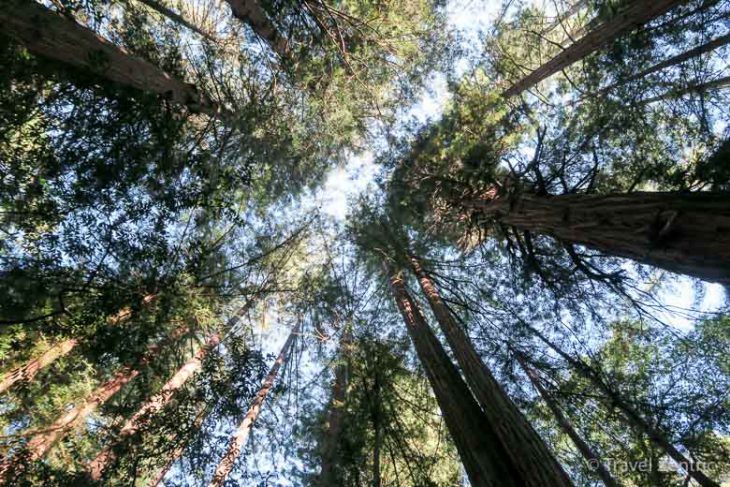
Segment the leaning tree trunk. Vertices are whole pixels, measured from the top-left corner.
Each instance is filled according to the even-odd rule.
[[[105,470],[116,460],[115,445],[119,442],[129,438],[149,424],[154,415],[160,411],[170,402],[177,391],[201,368],[203,359],[210,350],[220,343],[220,338],[216,333],[209,336],[204,345],[200,347],[193,357],[188,360],[161,389],[158,393],[148,400],[123,426],[119,432],[118,439],[113,443],[105,447],[87,466],[87,470],[91,479],[96,482],[100,481]]]
[[[598,50],[621,35],[638,27],[667,12],[674,7],[687,2],[685,0],[628,0],[625,7],[611,19],[602,23],[565,49],[559,54],[520,80],[504,92],[505,97],[515,96],[532,87],[541,81],[562,70],[579,60]]]
[[[147,487],[156,487],[161,484],[165,477],[179,457],[184,453],[190,439],[189,435],[181,441],[166,458],[163,466],[151,481],[147,483]],[[193,422],[191,431],[191,435],[199,431],[202,426],[205,419],[210,411],[208,407],[205,406],[200,409]]]
[[[510,399],[477,353],[470,339],[442,300],[437,289],[427,272],[422,266],[419,258],[414,255],[409,256],[412,269],[429,304],[465,377],[466,381],[500,440],[511,457],[520,460],[516,465],[526,486],[542,487],[547,485],[554,486],[571,486],[572,483],[546,444]]]
[[[33,53],[74,67],[92,71],[117,84],[146,92],[156,93],[177,104],[184,105],[194,112],[204,113],[216,117],[224,115],[218,105],[201,92],[193,85],[176,79],[148,61],[134,56],[99,36],[93,31],[33,1],[27,0],[0,0],[0,20],[3,25],[3,32],[16,40]]]
[[[703,487],[720,487],[720,485],[712,480],[703,473],[695,461],[686,457],[667,438],[662,431],[652,425],[644,419],[640,412],[625,400],[622,395],[606,383],[598,372],[581,360],[573,358],[536,329],[524,323],[523,324],[544,343],[572,366],[574,371],[594,385],[604,396],[604,401],[608,407],[620,409],[629,424],[635,429],[644,433],[648,439],[661,449],[671,458],[680,465],[686,466],[687,475]]]
[[[678,98],[689,93],[703,93],[724,88],[730,85],[730,76],[726,76],[705,82],[700,82],[692,84],[688,86],[682,87],[657,96],[645,99],[640,101],[641,104],[649,104],[661,101]]]
[[[424,368],[441,410],[446,424],[473,487],[491,486],[521,486],[526,485],[516,466],[522,459],[512,457],[502,444],[494,429],[485,416],[452,362],[426,322],[420,310],[409,294],[403,281],[402,273],[394,271],[384,264],[391,286],[394,298],[403,318],[419,359]]]
[[[226,452],[222,459],[218,465],[211,481],[208,487],[219,487],[223,484],[232,470],[236,461],[239,456],[253,425],[256,420],[266,398],[273,386],[280,368],[287,360],[296,337],[299,333],[299,324],[297,324],[289,335],[280,352],[276,360],[265,379],[253,402],[243,420],[234,434]]]
[[[7,390],[19,381],[30,382],[42,369],[51,364],[56,360],[66,355],[76,348],[79,343],[79,339],[67,339],[52,346],[46,351],[38,357],[33,359],[24,365],[13,370],[6,374],[0,384],[0,394]],[[132,315],[132,311],[130,307],[125,307],[106,321],[110,324],[115,325],[125,321]],[[156,299],[156,295],[152,294],[143,297],[143,304],[147,305],[151,303]]]
[[[92,413],[118,392],[122,387],[140,374],[141,367],[155,359],[162,347],[161,343],[150,345],[142,357],[137,367],[123,367],[109,380],[99,387],[81,403],[69,410],[60,417],[48,428],[32,437],[21,452],[11,459],[7,458],[0,467],[0,484],[7,482],[10,476],[16,477],[21,476],[27,466],[36,461],[43,458],[54,445],[79,425]],[[183,326],[175,330],[170,338],[174,340],[188,331],[187,327]]]
[[[276,27],[271,21],[258,0],[226,0],[230,6],[234,16],[249,25],[256,34],[269,45],[274,52],[282,59],[289,59],[291,55],[287,39],[282,36],[278,31]]]
[[[519,194],[490,201],[482,199],[464,201],[462,205],[475,211],[474,217],[481,217],[533,233],[549,235],[563,242],[582,245],[610,255],[632,259],[640,263],[659,267],[672,272],[685,274],[705,280],[730,284],[730,194],[717,192],[636,192],[632,193],[601,195],[569,194],[557,196],[540,196],[532,194]]]
[[[213,42],[217,42],[217,40],[209,33],[192,23],[186,20],[186,19],[163,4],[155,0],[137,0],[170,20],[188,29]]]
[[[553,414],[560,428],[572,441],[583,458],[589,466],[601,479],[606,487],[621,487],[621,484],[613,477],[608,469],[601,461],[598,455],[578,433],[573,426],[570,421],[563,413],[557,404],[541,383],[536,371],[528,365],[522,356],[517,355],[517,360],[523,370],[541,397]]]

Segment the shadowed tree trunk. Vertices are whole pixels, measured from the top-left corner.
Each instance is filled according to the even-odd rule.
[[[695,461],[686,457],[679,451],[677,447],[668,440],[664,433],[645,420],[639,411],[626,401],[620,393],[606,383],[598,372],[592,367],[580,360],[572,357],[556,345],[536,329],[521,321],[523,325],[549,347],[570,364],[575,372],[592,383],[604,396],[604,401],[609,408],[616,408],[621,411],[631,427],[644,433],[648,438],[652,442],[687,471],[687,475],[703,487],[720,487],[720,485],[705,475],[699,468]]]
[[[674,192],[635,192],[633,193],[601,195],[569,194],[557,196],[540,196],[532,194],[522,194],[490,200],[472,200],[463,202],[463,206],[475,210],[475,217],[497,222],[533,233],[549,235],[565,243],[578,244],[614,256],[627,258],[670,271],[724,284],[730,284],[730,194],[703,192],[684,193]]]
[[[515,96],[532,87],[541,81],[558,72],[598,50],[621,35],[638,27],[667,12],[674,7],[687,2],[684,0],[628,0],[625,7],[612,18],[600,24],[549,61],[536,69],[509,88],[504,93],[505,97]]]
[[[153,0],[137,0],[175,23],[179,24],[192,31],[213,42],[217,42],[217,40],[210,34],[187,20],[179,14],[170,9],[160,2]]]
[[[472,486],[477,487],[487,486],[492,487],[521,486],[525,485],[516,466],[520,459],[511,457],[502,444],[452,362],[426,322],[421,312],[410,296],[404,284],[402,274],[393,270],[384,262],[385,270],[389,278],[393,295],[415,348],[420,362],[423,366],[443,415],[445,422],[456,447]]]
[[[526,362],[519,353],[516,356],[518,362],[541,397],[553,414],[560,428],[572,441],[586,462],[590,469],[596,473],[601,479],[606,487],[621,487],[620,483],[614,479],[610,472],[602,462],[597,454],[578,433],[573,427],[570,421],[563,413],[560,408],[543,386],[540,381],[536,371],[526,363]]]
[[[243,420],[234,434],[226,452],[218,465],[211,481],[208,487],[219,487],[223,484],[232,470],[243,446],[244,446],[253,425],[256,420],[266,398],[273,386],[280,368],[287,360],[296,337],[299,333],[300,324],[297,324],[289,335],[272,367],[266,377],[253,402]]]
[[[86,467],[92,480],[97,482],[101,480],[104,470],[115,461],[116,457],[114,446],[139,431],[147,425],[155,414],[164,408],[171,400],[180,387],[201,368],[203,359],[210,350],[220,343],[220,337],[216,334],[208,337],[204,345],[198,349],[194,356],[185,363],[161,389],[158,393],[148,400],[123,426],[119,432],[118,439],[113,443],[105,447]]]
[[[649,104],[665,100],[678,98],[689,93],[701,93],[721,89],[730,85],[730,76],[724,77],[705,82],[697,83],[684,87],[653,97],[642,100],[640,103],[645,104]]]
[[[542,439],[506,394],[479,356],[470,339],[442,300],[433,282],[421,263],[419,258],[411,254],[409,258],[412,269],[450,347],[465,377],[466,381],[504,447],[512,458],[519,459],[515,466],[520,472],[526,486],[542,487],[547,485],[556,486],[572,486],[571,481]]]
[[[186,106],[192,111],[218,117],[224,115],[218,105],[201,92],[193,85],[176,79],[149,62],[134,56],[104,39],[91,30],[33,1],[25,0],[4,0],[0,13],[4,33],[16,40],[33,53],[78,68],[90,70],[107,79],[120,85],[151,93],[156,93],[177,104]]]
[[[72,351],[79,343],[79,339],[68,339],[54,345],[40,356],[17,368],[6,374],[0,385],[0,394],[4,392],[16,383],[20,381],[29,382],[44,368],[52,363],[59,358],[66,355]],[[116,314],[108,318],[107,323],[114,325],[126,321],[132,314],[131,308],[125,307]],[[156,295],[151,294],[143,297],[143,304],[147,305],[151,303],[156,299]]]
[[[183,454],[192,435],[199,431],[205,419],[210,412],[209,408],[204,406],[195,417],[191,430],[188,436],[183,439],[173,450],[168,457],[164,465],[157,474],[152,481],[147,484],[148,487],[156,487],[163,481],[165,477],[179,457]]]
[[[225,0],[230,6],[234,16],[245,23],[250,26],[255,33],[270,46],[273,51],[282,59],[289,59],[291,54],[288,45],[287,39],[280,35],[276,27],[271,21],[258,0]]]

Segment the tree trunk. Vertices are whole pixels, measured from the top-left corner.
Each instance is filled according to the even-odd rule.
[[[0,467],[0,484],[5,483],[9,475],[18,476],[25,472],[25,467],[45,456],[54,444],[65,436],[80,424],[93,412],[119,391],[126,384],[131,381],[139,375],[141,367],[138,366],[134,368],[124,366],[112,378],[98,388],[80,404],[75,406],[60,417],[48,428],[32,437],[22,452],[11,459],[7,459]],[[139,366],[144,366],[156,357],[163,344],[158,343],[150,346],[140,360]],[[169,338],[173,340],[178,338],[189,330],[184,326],[175,330]]]
[[[335,376],[332,388],[332,394],[327,416],[326,425],[327,429],[324,433],[322,449],[321,471],[318,482],[320,486],[327,487],[337,485],[335,473],[338,457],[339,440],[343,425],[344,411],[349,380],[351,347],[352,347],[351,322],[345,325],[339,344],[338,363],[335,368]]]
[[[483,200],[465,201],[463,205],[476,211],[476,215],[522,230],[551,236],[563,242],[582,245],[610,255],[632,259],[638,262],[706,280],[730,285],[730,194],[703,192],[684,193],[676,192],[633,192],[635,193],[600,195],[572,194],[556,196],[539,196],[532,194],[521,194],[489,201]]]
[[[276,27],[271,21],[262,7],[259,0],[225,0],[230,6],[234,16],[249,25],[256,34],[262,39],[267,42],[273,51],[282,59],[289,59],[291,55],[288,45],[287,39],[281,36]]]
[[[571,481],[542,439],[507,395],[479,356],[466,332],[456,321],[454,317],[442,300],[434,284],[416,256],[409,255],[410,263],[422,289],[472,392],[511,458],[516,459],[515,464],[526,486],[542,487],[547,485],[554,486],[572,486]]]
[[[0,385],[0,394],[6,391],[18,381],[30,382],[41,370],[52,363],[59,358],[66,355],[72,351],[80,342],[76,339],[68,339],[54,345],[40,356],[17,368],[6,374]],[[127,320],[132,314],[131,308],[125,307],[116,314],[107,319],[108,323],[114,325]],[[143,304],[147,305],[151,303],[156,299],[156,295],[152,294],[143,297]]]
[[[625,7],[613,18],[604,22],[589,32],[549,61],[538,68],[516,83],[504,92],[504,97],[509,97],[517,95],[534,86],[541,81],[562,70],[579,60],[598,50],[621,35],[638,27],[667,12],[674,7],[686,2],[686,0],[628,0]]]
[[[93,71],[111,81],[123,86],[161,95],[174,103],[187,106],[191,111],[203,113],[217,117],[223,115],[220,107],[197,89],[194,85],[183,82],[172,77],[148,61],[135,57],[101,37],[91,30],[33,1],[25,0],[2,0],[3,5],[0,9],[0,20],[3,24],[3,32],[16,40],[33,53],[75,67]]]
[[[573,427],[570,421],[563,413],[557,404],[546,390],[540,381],[536,371],[528,365],[521,355],[517,354],[517,360],[523,370],[527,375],[530,381],[553,414],[560,428],[572,441],[588,465],[601,479],[606,487],[621,487],[620,483],[614,479],[607,467],[602,463],[599,457]]]
[[[185,363],[161,389],[158,393],[148,400],[124,425],[119,432],[118,438],[114,443],[107,446],[86,466],[92,480],[96,482],[100,481],[104,471],[116,458],[114,447],[116,443],[130,437],[148,424],[154,415],[163,409],[171,400],[180,387],[201,368],[203,359],[208,352],[220,343],[220,338],[216,333],[209,336],[204,345],[198,349],[194,356]]]
[[[286,362],[295,339],[299,333],[299,324],[297,324],[289,335],[280,352],[275,362],[269,372],[242,422],[234,434],[227,450],[221,461],[218,465],[211,481],[208,487],[218,487],[222,485],[232,470],[236,460],[239,456],[254,423],[268,394],[273,386],[281,366]]]
[[[381,487],[381,467],[380,463],[383,438],[382,424],[380,406],[380,371],[376,369],[375,374],[373,397],[373,401],[371,405],[371,413],[374,432],[373,463],[373,478],[372,487]]]
[[[665,100],[678,98],[689,93],[702,93],[723,88],[730,85],[730,76],[724,77],[701,83],[696,83],[685,87],[670,91],[661,95],[645,99],[640,101],[641,104],[649,104]]]
[[[147,487],[157,487],[164,479],[164,478],[176,461],[184,452],[189,440],[189,437],[185,438],[179,443],[168,457],[164,465],[157,474],[152,481],[147,484]],[[199,431],[210,410],[209,408],[204,406],[195,417],[191,434]]]
[[[180,15],[159,2],[154,0],[137,0],[175,23],[179,24],[209,40],[217,43],[217,40],[212,35],[190,22]]]
[[[401,313],[419,359],[424,368],[441,410],[446,424],[473,487],[520,486],[526,485],[514,464],[520,459],[512,458],[500,442],[492,426],[482,412],[458,371],[429,327],[419,309],[407,291],[401,273],[393,271],[384,263],[395,301]]]
[[[623,413],[630,426],[644,433],[650,441],[660,448],[671,458],[685,469],[690,477],[703,487],[720,487],[720,485],[709,478],[702,472],[694,461],[685,457],[666,437],[663,432],[648,423],[634,407],[625,401],[621,394],[608,385],[594,369],[580,360],[572,357],[561,349],[536,329],[523,322],[526,327],[550,348],[568,362],[579,375],[592,383],[598,390],[604,394],[606,405],[610,408],[616,407]]]

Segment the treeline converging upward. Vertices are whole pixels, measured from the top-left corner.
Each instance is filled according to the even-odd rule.
[[[0,0],[0,351],[0,485],[93,485],[534,486],[720,486],[730,483],[730,329],[727,299],[730,272],[730,142],[727,0],[540,0],[473,6],[459,0],[51,0]],[[490,12],[489,25],[477,36],[469,8]],[[437,92],[440,109],[430,111],[422,96]],[[347,212],[326,205],[349,195]]]

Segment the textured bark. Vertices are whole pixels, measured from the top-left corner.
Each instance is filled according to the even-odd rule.
[[[730,194],[703,192],[686,193],[672,192],[635,192],[623,194],[597,195],[573,194],[557,196],[541,196],[525,194],[490,201],[474,200],[463,202],[464,206],[476,210],[476,216],[534,233],[550,235],[563,242],[582,245],[610,255],[632,259],[638,262],[706,280],[730,285]]]
[[[447,427],[458,451],[472,487],[493,486],[522,486],[526,485],[515,467],[515,459],[511,457],[501,443],[492,426],[484,415],[456,368],[426,322],[421,312],[407,291],[401,273],[393,271],[384,264],[391,286],[394,298],[403,318],[419,359],[424,368],[441,410]]]
[[[208,487],[217,487],[223,484],[232,470],[239,455],[247,439],[251,429],[259,414],[263,404],[268,394],[273,386],[281,366],[286,362],[295,339],[299,332],[299,325],[296,325],[289,335],[272,367],[265,379],[253,402],[243,420],[234,434],[226,452],[218,465],[211,481]]]
[[[23,452],[10,459],[6,459],[0,468],[0,484],[8,480],[8,474],[17,476],[23,473],[27,465],[44,457],[53,446],[57,442],[83,422],[87,417],[114,395],[126,384],[139,375],[141,368],[155,358],[162,346],[161,344],[150,345],[142,357],[138,367],[123,367],[109,380],[100,386],[88,397],[58,418],[50,427],[32,437],[25,447]],[[187,327],[181,327],[173,332],[171,339],[178,338],[188,331]]]
[[[54,345],[40,356],[17,368],[6,374],[0,385],[0,395],[16,383],[20,381],[29,382],[44,368],[52,363],[59,358],[66,355],[72,351],[80,342],[76,339],[68,339]],[[108,318],[107,322],[112,325],[120,323],[127,320],[132,314],[131,308],[126,307],[113,316]],[[143,304],[147,305],[151,303],[156,299],[156,295],[151,294],[143,297]]]
[[[115,461],[116,457],[114,446],[119,442],[133,435],[148,424],[154,415],[163,409],[171,400],[175,394],[185,383],[190,378],[201,368],[203,359],[208,352],[220,343],[219,335],[215,334],[208,337],[205,343],[173,376],[170,380],[131,417],[127,421],[120,430],[118,438],[116,442],[105,447],[87,466],[87,470],[91,479],[97,482],[101,480],[104,470]]]
[[[541,81],[562,70],[579,60],[598,50],[621,35],[638,27],[667,12],[674,7],[687,2],[684,0],[628,0],[626,5],[616,16],[593,29],[559,54],[520,80],[504,92],[505,97],[515,96],[532,87]]]
[[[518,354],[517,359],[521,367],[541,397],[553,414],[560,428],[572,441],[577,449],[591,469],[600,477],[606,487],[621,487],[621,484],[613,477],[608,469],[601,461],[598,455],[579,434],[554,400],[541,383],[536,371],[526,363],[526,361]]]
[[[700,470],[694,461],[685,457],[667,438],[662,431],[652,425],[644,419],[640,412],[625,400],[622,395],[607,384],[597,371],[580,360],[574,358],[561,349],[536,329],[528,326],[529,330],[573,367],[574,371],[590,382],[605,396],[604,401],[607,407],[620,409],[629,424],[635,429],[644,433],[652,442],[666,453],[671,458],[680,465],[688,466],[686,474],[703,487],[720,487],[720,485],[709,478]]]
[[[434,284],[416,256],[409,255],[412,269],[418,280],[423,293],[427,299],[470,388],[505,449],[514,460],[515,466],[519,471],[525,486],[541,487],[548,485],[557,487],[573,485],[569,478],[545,443],[523,415],[510,399],[479,356],[462,326],[457,323],[454,317],[442,300]]]
[[[328,410],[326,423],[327,429],[323,438],[321,468],[318,484],[322,486],[336,486],[336,480],[334,476],[334,471],[338,458],[338,441],[343,427],[344,411],[349,380],[351,347],[352,345],[351,324],[347,323],[340,340],[338,356],[339,361],[335,369],[335,374],[330,404]]]
[[[219,106],[202,93],[193,85],[176,79],[149,62],[131,55],[123,49],[104,39],[91,30],[30,0],[1,0],[0,20],[3,24],[3,32],[16,40],[33,53],[75,67],[90,70],[107,79],[120,85],[147,92],[159,94],[177,104],[184,105],[194,112],[204,113],[215,117],[223,115]]]
[[[212,35],[187,20],[179,14],[170,9],[161,3],[154,0],[137,0],[165,17],[178,24],[183,26],[209,40],[217,43],[217,40]]]
[[[273,51],[283,59],[289,59],[291,54],[288,45],[287,39],[280,35],[276,27],[271,21],[262,7],[259,0],[226,0],[230,6],[234,16],[249,25],[256,34],[262,39],[267,42]]]

